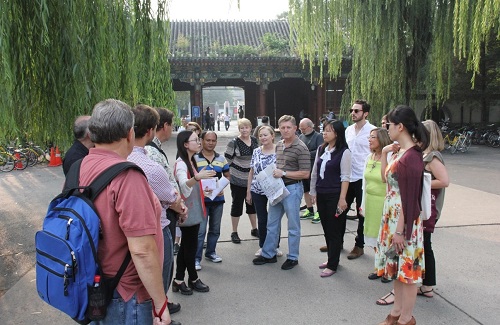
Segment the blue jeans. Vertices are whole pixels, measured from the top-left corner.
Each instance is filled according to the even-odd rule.
[[[264,244],[265,240],[267,236],[268,209],[268,200],[266,196],[252,192],[251,191],[252,201],[256,211],[258,224],[259,242],[259,247],[262,248]],[[281,226],[277,233],[280,234],[281,231]],[[279,246],[279,238],[278,236],[278,248]]]
[[[170,285],[172,281],[174,256],[173,247],[173,242],[169,226],[165,226],[162,231],[164,239],[164,260],[163,265],[162,276],[165,293],[167,293],[169,289]]]
[[[297,183],[286,186],[286,187],[291,194],[278,204],[269,207],[267,227],[267,234],[262,251],[261,257],[270,258],[275,257],[280,235],[281,221],[283,214],[286,213],[288,220],[288,240],[289,254],[287,255],[287,259],[298,260],[299,252],[301,230],[299,210],[303,194],[303,186],[301,182]]]
[[[220,236],[220,229],[224,203],[220,203],[218,204],[210,204],[206,205],[206,209],[207,215],[200,224],[198,235],[198,243],[196,255],[196,261],[201,261],[205,236],[207,233],[207,246],[205,252],[205,256],[209,256],[216,253],[216,248],[217,242]],[[207,223],[208,225],[208,235],[207,232]]]
[[[150,299],[138,305],[135,294],[127,303],[122,299],[116,290],[115,291],[110,304],[107,309],[107,315],[105,319],[100,321],[91,322],[91,324],[102,325],[120,325],[127,324],[125,325],[134,324],[152,324],[153,320],[152,315],[152,303]]]

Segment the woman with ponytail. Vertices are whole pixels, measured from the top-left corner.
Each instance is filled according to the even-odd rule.
[[[390,111],[387,115],[386,127],[390,137],[395,143],[385,146],[382,151],[381,164],[382,180],[387,183],[387,191],[375,257],[377,273],[390,279],[394,279],[394,304],[389,316],[379,325],[410,324],[417,324],[412,314],[417,294],[417,284],[421,284],[425,273],[423,224],[420,217],[421,209],[422,182],[424,167],[422,151],[427,148],[429,139],[427,130],[417,118],[413,110],[409,106],[400,105]],[[391,151],[393,154],[387,163],[387,156]]]

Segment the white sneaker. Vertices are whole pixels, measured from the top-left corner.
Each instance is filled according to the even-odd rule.
[[[200,262],[201,261],[195,261],[195,269],[198,271],[202,269]]]
[[[215,263],[219,263],[222,262],[222,258],[216,254],[214,252],[213,254],[209,256],[205,256],[206,259],[211,261]]]
[[[283,256],[283,252],[278,248],[276,250],[276,256],[278,257],[282,257]]]
[[[260,249],[255,253],[255,256],[261,256],[262,250],[262,248],[258,248]]]

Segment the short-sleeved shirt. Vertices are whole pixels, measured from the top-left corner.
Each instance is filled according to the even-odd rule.
[[[161,266],[163,262],[163,239],[160,218],[161,207],[158,199],[147,182],[146,177],[136,170],[129,169],[114,178],[108,186],[96,199],[94,203],[101,219],[102,237],[99,242],[98,255],[105,277],[114,277],[122,263],[129,249],[127,237],[153,236],[159,253],[158,258]],[[102,171],[115,164],[126,160],[113,151],[97,148],[91,148],[88,156],[83,159],[80,171],[80,186],[89,185]],[[136,294],[139,303],[151,298],[140,278],[132,260],[124,273],[117,287],[118,294],[127,302]]]
[[[250,170],[250,163],[252,155],[254,149],[258,147],[257,139],[251,136],[251,142],[250,147],[243,141],[238,137],[228,143],[225,153],[225,157],[229,164],[231,177],[230,182],[231,184],[242,187],[247,187],[248,178],[248,174]]]
[[[276,146],[276,168],[285,171],[310,171],[310,154],[307,146],[301,141],[296,136],[291,145],[287,147],[284,146],[283,140],[279,141]],[[290,179],[286,177],[282,177],[285,184],[294,180]]]
[[[256,177],[259,173],[270,165],[276,163],[276,153],[266,154],[262,152],[262,147],[257,147],[253,152],[251,163],[251,167],[253,170],[253,177],[251,185],[251,191],[257,194],[265,195],[256,179]]]
[[[196,160],[198,172],[199,171],[206,167],[206,170],[213,170],[216,172],[216,176],[220,179],[224,173],[229,171],[229,165],[224,157],[216,152],[214,152],[214,158],[211,162],[205,157],[202,152],[194,155],[195,161]],[[205,197],[205,204],[218,203],[225,203],[224,196],[216,196],[213,201],[209,197]]]
[[[365,124],[357,134],[355,128],[356,124],[351,125],[346,129],[345,134],[347,143],[352,155],[352,164],[350,181],[354,182],[362,179],[364,171],[366,158],[371,152],[369,145],[368,138],[372,129],[376,128],[374,125],[370,124],[367,119]]]

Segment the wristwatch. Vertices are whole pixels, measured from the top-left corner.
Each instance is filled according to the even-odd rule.
[[[282,177],[286,177],[287,173],[288,172],[284,171],[282,173]]]

